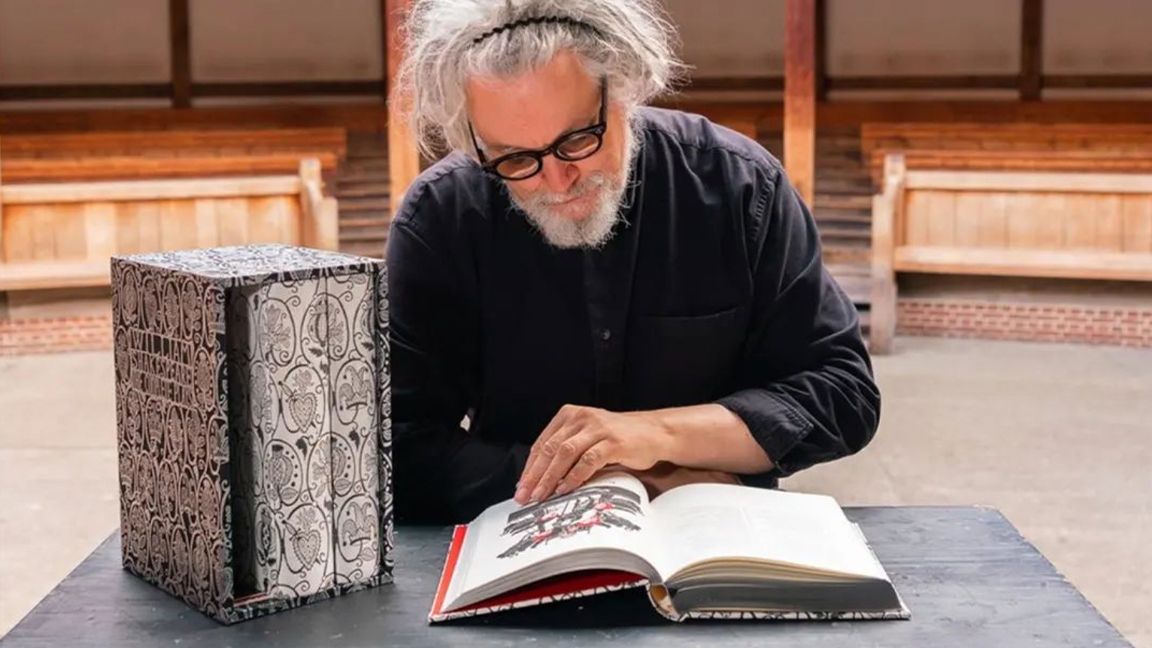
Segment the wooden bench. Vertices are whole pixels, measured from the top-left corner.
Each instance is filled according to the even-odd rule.
[[[331,175],[347,153],[347,135],[342,128],[310,128],[306,129],[270,129],[115,132],[15,135],[0,138],[0,177],[6,182],[57,182],[149,178],[199,177],[295,173],[302,158],[319,159],[322,171]]]
[[[261,175],[294,173],[298,168],[303,155],[316,159],[324,173],[335,172],[339,160],[334,152],[307,154],[282,153],[229,156],[214,155],[199,157],[172,157],[168,158],[127,156],[69,158],[34,158],[0,159],[0,177],[7,183],[66,182],[129,179],[194,178],[226,176]]]
[[[294,175],[269,175],[227,178],[159,180],[131,180],[112,182],[13,184],[0,184],[0,292],[79,287],[106,286],[109,282],[109,260],[112,255],[255,243],[287,243],[334,250],[338,247],[337,199],[323,196],[320,161],[311,157],[300,162]]]
[[[890,350],[896,326],[896,273],[905,272],[1135,281],[1152,281],[1152,174],[1129,174],[991,171],[907,170],[902,154],[891,154],[886,158],[883,191],[873,198],[872,233],[872,262],[871,349],[880,354]]]
[[[866,123],[861,127],[860,140],[861,152],[876,187],[882,182],[885,157],[892,153],[903,153],[907,169],[1037,171],[1152,172],[1152,124],[1046,124],[1024,123]]]
[[[21,158],[68,158],[122,156],[163,157],[201,157],[207,154],[220,155],[234,155],[289,152],[308,153],[328,152],[343,157],[347,151],[347,137],[344,128],[259,128],[255,129],[218,129],[59,133],[23,134],[5,135],[1,141],[4,157]]]
[[[890,153],[901,153],[904,157],[906,168],[913,170],[924,169],[962,171],[1035,171],[1107,173],[1152,173],[1152,145],[1146,151],[1094,151],[1090,150],[1070,151],[1019,151],[932,149],[896,149],[882,148],[872,151],[868,169],[875,187],[882,185],[884,161]]]

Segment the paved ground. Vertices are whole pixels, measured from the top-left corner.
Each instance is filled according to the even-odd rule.
[[[785,488],[832,493],[844,504],[983,504],[998,507],[1137,647],[1152,647],[1152,503],[1152,351],[1096,347],[904,338],[898,341],[898,354],[876,360],[885,402],[881,431],[873,445],[858,456],[808,471],[787,481]],[[117,526],[115,432],[110,353],[0,358],[0,636],[5,632]]]

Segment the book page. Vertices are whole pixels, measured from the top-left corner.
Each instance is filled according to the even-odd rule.
[[[537,504],[521,507],[512,499],[490,507],[469,525],[457,570],[447,597],[452,600],[461,594],[551,561],[565,563],[533,574],[533,580],[565,571],[564,567],[579,563],[579,552],[614,550],[643,554],[648,541],[644,530],[651,525],[650,506],[644,485],[631,475],[616,474],[596,479],[570,493]],[[600,563],[580,568],[620,568]]]
[[[675,488],[652,501],[653,516],[657,521],[663,544],[658,569],[666,578],[694,563],[721,558],[758,559],[803,566],[808,568],[883,579],[885,574],[834,499],[828,496],[794,493],[721,484],[694,484]]]

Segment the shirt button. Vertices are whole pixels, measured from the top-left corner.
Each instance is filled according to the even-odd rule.
[[[601,339],[606,342],[610,340],[611,336],[611,331],[606,328],[601,330],[600,335]]]

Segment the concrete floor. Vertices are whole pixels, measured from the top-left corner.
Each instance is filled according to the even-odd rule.
[[[831,493],[844,505],[981,504],[998,507],[1137,647],[1152,648],[1152,437],[1152,351],[1080,346],[901,338],[895,355],[876,359],[877,371],[885,398],[882,428],[875,442],[860,455],[801,473],[784,484],[789,489]],[[117,526],[118,512],[111,354],[92,353],[0,359],[0,636],[4,633]]]

